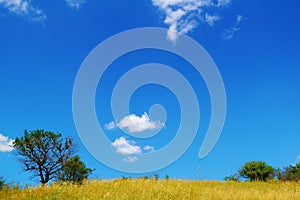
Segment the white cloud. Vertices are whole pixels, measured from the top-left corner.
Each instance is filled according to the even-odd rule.
[[[110,130],[114,129],[118,127],[116,123],[113,121],[107,124],[105,124],[105,128],[108,130]]]
[[[216,8],[220,8],[226,6],[230,4],[231,0],[214,0],[216,1],[210,0],[152,0],[152,4],[157,7],[164,12],[166,16],[164,22],[166,24],[169,26],[167,37],[169,40],[175,43],[181,34],[186,34],[198,26],[199,23],[205,23],[209,25],[209,26],[213,26],[216,21],[220,19],[219,15],[209,13],[208,9],[209,10]]]
[[[123,137],[119,137],[121,138],[114,139],[116,140],[110,144],[115,148],[117,153],[124,155],[126,157],[122,160],[125,162],[135,162],[139,159],[134,155],[140,154],[142,153],[142,149],[140,146],[136,145],[136,142],[132,140],[130,141]],[[155,149],[153,146],[147,145],[143,147],[144,152],[147,153],[151,152],[150,153],[155,151]]]
[[[9,152],[13,151],[14,147],[13,149],[13,144],[14,140],[10,139],[6,136],[5,136],[0,133],[0,152]]]
[[[69,7],[79,9],[82,5],[83,4],[85,3],[85,0],[65,0],[67,4]]]
[[[209,26],[213,26],[217,20],[218,21],[220,18],[220,17],[216,15],[211,15],[206,13],[205,16],[205,21]]]
[[[161,128],[165,125],[159,121],[155,121],[151,120],[147,113],[144,113],[141,117],[137,116],[138,115],[132,114],[130,115],[125,117],[117,123],[115,122],[110,122],[110,123],[105,125],[105,128],[109,130],[111,130],[117,127],[118,127],[123,130],[127,130],[132,133],[135,132],[142,132],[148,130],[156,130]]]
[[[236,20],[234,25],[228,29],[227,29],[223,32],[222,36],[224,40],[231,40],[236,32],[240,30],[240,23],[246,19],[245,17],[241,15],[237,15]]]
[[[245,19],[245,17],[241,15],[237,15],[236,23],[240,23],[241,21]]]
[[[37,7],[32,5],[31,0],[0,0],[0,8],[2,7],[10,13],[23,17],[25,17],[33,21],[43,21],[47,19],[47,14],[41,9]],[[64,0],[68,6],[72,8],[79,9],[85,1],[86,0]]]
[[[0,6],[4,8],[11,13],[21,16],[27,17],[31,20],[36,21],[42,21],[46,19],[47,19],[47,15],[44,12],[44,11],[38,8],[31,5],[30,0],[0,0]]]
[[[217,2],[217,6],[220,7],[229,5],[231,2],[231,0],[218,0]]]
[[[116,152],[121,154],[126,155],[138,154],[142,152],[141,148],[139,146],[135,145],[135,143],[136,142],[127,140],[123,137],[119,137],[121,138],[117,138],[111,145],[116,148]]]
[[[155,148],[153,146],[147,145],[143,147],[143,150],[150,152],[154,152],[155,150]]]
[[[135,162],[139,159],[135,156],[128,156],[122,160],[125,162]]]

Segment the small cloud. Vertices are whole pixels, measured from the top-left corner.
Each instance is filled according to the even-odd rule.
[[[227,6],[231,3],[231,0],[218,0],[217,5],[218,7],[222,7]]]
[[[132,140],[131,141],[126,139],[125,137],[122,137],[115,139],[115,141],[110,144],[116,149],[116,152],[125,156],[123,160],[125,162],[135,162],[138,160],[137,156],[133,156],[139,154],[143,153],[142,152],[142,148],[140,146],[136,145],[136,142]],[[150,153],[155,151],[155,149],[153,146],[147,145],[143,147],[144,152],[147,153],[151,152]]]
[[[85,0],[65,0],[68,6],[72,8],[79,9],[82,5],[83,4],[85,3]]]
[[[111,130],[117,127],[118,127],[123,130],[127,130],[132,133],[135,132],[142,132],[148,130],[157,130],[165,126],[164,125],[164,124],[159,121],[155,121],[151,120],[147,113],[145,113],[140,117],[134,114],[132,114],[123,118],[120,122],[117,123],[113,121],[108,124],[105,125],[105,128],[109,130]]]
[[[241,15],[237,15],[236,23],[240,23],[242,20],[247,19],[245,17]]]
[[[116,123],[113,121],[108,124],[105,124],[105,128],[108,130],[110,130],[114,129],[118,127]]]
[[[240,30],[240,23],[246,19],[245,17],[241,15],[237,15],[236,20],[234,25],[228,29],[227,29],[223,32],[222,37],[225,40],[231,40],[236,32]]]
[[[300,156],[299,154],[296,158],[296,162],[300,162]]]
[[[5,136],[0,133],[0,152],[9,152],[13,151],[14,147],[13,149],[13,144],[14,140],[11,139],[6,136]]]
[[[42,21],[47,19],[47,16],[45,12],[44,14],[44,11],[38,8],[31,5],[31,1],[27,0],[0,0],[0,7],[2,7],[9,12],[23,17],[26,17],[33,21]]]
[[[125,162],[128,162],[133,163],[131,162],[135,162],[139,159],[135,156],[128,156],[122,160]]]
[[[207,14],[205,15],[205,19],[206,23],[210,26],[213,26],[214,25],[216,21],[220,20],[220,17],[216,15],[211,15]]]
[[[116,148],[116,152],[121,154],[126,155],[138,154],[142,152],[141,148],[139,146],[135,145],[135,143],[136,142],[127,140],[123,137],[119,137],[121,138],[117,138],[111,145]]]
[[[143,147],[143,149],[144,151],[153,152],[155,151],[155,148],[153,146],[147,145]]]
[[[230,4],[231,0],[214,0],[216,1],[208,0],[152,0],[152,4],[157,7],[164,12],[165,16],[164,23],[170,27],[167,34],[167,39],[175,43],[180,35],[186,34],[198,26],[199,23],[205,23],[211,26],[213,26],[215,22],[221,18],[217,15],[213,14],[215,15],[209,14],[211,10],[224,7]]]

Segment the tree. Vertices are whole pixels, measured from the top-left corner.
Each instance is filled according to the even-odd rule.
[[[285,181],[299,181],[300,179],[300,162],[295,165],[291,165],[282,169],[278,169],[277,168],[276,173],[278,180]]]
[[[5,181],[2,176],[1,178],[0,176],[0,190],[1,190],[6,186]]]
[[[67,138],[63,139],[60,133],[55,133],[50,131],[38,130],[30,131],[24,130],[24,136],[15,139],[13,146],[15,147],[16,155],[20,157],[19,159],[22,164],[25,171],[33,172],[33,176],[36,176],[40,178],[40,181],[43,185],[49,182],[50,180],[55,179],[62,168],[63,164],[70,158],[73,152],[72,149],[73,142],[71,138]]]
[[[265,162],[261,161],[251,161],[246,163],[245,163],[239,173],[240,175],[241,176],[250,180],[251,181],[265,181],[269,178],[272,177],[274,170],[274,168],[266,164]]]
[[[85,166],[84,162],[81,161],[79,156],[77,155],[67,160],[63,165],[62,170],[59,175],[58,178],[58,180],[63,181],[67,181],[73,183],[77,183],[81,184],[84,180],[86,180],[93,170],[90,169]]]

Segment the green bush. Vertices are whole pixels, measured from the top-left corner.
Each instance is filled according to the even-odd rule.
[[[73,183],[77,183],[81,184],[84,180],[88,179],[88,176],[91,174],[93,170],[90,169],[85,166],[84,162],[81,161],[79,156],[77,155],[67,160],[63,165],[62,170],[59,175],[58,178],[59,181],[65,181]]]
[[[231,175],[224,178],[225,181],[232,181],[239,182],[240,180],[239,179],[239,175],[237,174],[233,174],[235,175]]]
[[[278,180],[283,181],[299,181],[300,179],[300,162],[295,165],[291,165],[282,169],[277,169],[276,173]]]
[[[241,176],[249,180],[250,181],[266,181],[271,178],[273,178],[274,170],[274,168],[266,164],[265,162],[261,161],[251,161],[246,163],[245,163],[239,173],[240,175]]]

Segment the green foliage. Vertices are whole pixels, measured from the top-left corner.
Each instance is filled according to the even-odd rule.
[[[67,160],[63,165],[62,170],[59,175],[58,177],[59,181],[65,181],[73,183],[77,183],[81,184],[84,180],[88,179],[88,177],[92,172],[93,170],[90,169],[85,166],[84,162],[81,161],[79,156],[77,155]]]
[[[6,186],[5,181],[2,176],[1,178],[0,176],[0,190],[1,190]]]
[[[261,161],[251,161],[246,163],[245,163],[239,173],[240,175],[241,176],[250,180],[251,181],[267,181],[267,179],[272,177],[274,170],[274,168],[266,164],[265,162]]]
[[[235,175],[231,175],[224,178],[225,181],[230,181],[239,182],[240,181],[239,178],[238,174],[233,174]]]
[[[276,173],[278,180],[283,181],[299,181],[300,179],[300,162],[295,165],[291,165],[282,169],[277,169]]]
[[[170,178],[169,175],[166,175],[165,178],[167,180],[171,179]]]
[[[14,144],[15,151],[25,171],[32,171],[33,175],[39,177],[42,184],[45,184],[51,180],[57,178],[58,174],[62,168],[64,162],[69,159],[72,154],[72,147],[73,143],[71,138],[63,139],[61,134],[49,131],[39,130],[29,131],[25,130],[23,136],[15,139]]]

